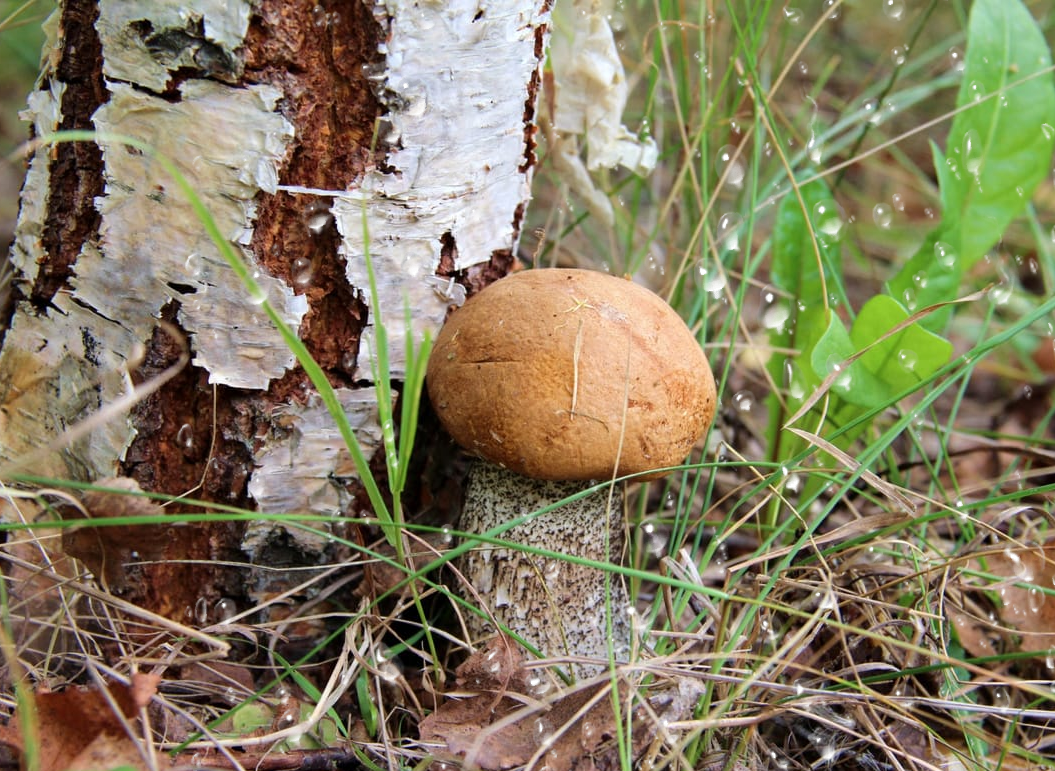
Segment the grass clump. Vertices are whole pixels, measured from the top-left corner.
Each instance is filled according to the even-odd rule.
[[[520,764],[543,768],[546,751],[574,732],[614,764],[667,768],[1009,768],[1050,762],[1055,674],[1055,549],[1051,540],[1053,330],[1052,189],[1055,101],[1050,52],[1051,16],[1040,4],[1006,0],[938,3],[623,3],[606,16],[630,84],[629,133],[655,138],[660,158],[650,175],[602,170],[585,189],[555,159],[560,138],[549,115],[532,216],[538,261],[626,273],[664,294],[699,335],[721,380],[722,415],[708,442],[671,478],[639,488],[629,507],[631,547],[626,564],[605,566],[631,587],[635,658],[568,714],[577,687],[551,679],[541,668],[523,683],[522,703],[481,734],[510,738],[522,721],[538,721],[552,741]],[[334,537],[327,519],[290,514],[295,526],[334,538],[348,553],[348,564],[303,573],[318,600],[270,628],[253,624],[254,611],[207,608],[184,625],[155,617],[137,617],[61,560],[58,544],[77,521],[27,514],[25,507],[59,511],[70,493],[12,494],[5,573],[10,588],[34,574],[51,599],[9,592],[3,644],[9,660],[33,670],[33,679],[124,680],[159,661],[187,675],[161,683],[159,695],[195,729],[160,743],[175,752],[212,748],[341,749],[336,761],[379,767],[425,767],[446,750],[418,730],[460,686],[453,667],[468,654],[457,616],[476,611],[449,591],[452,558],[502,534],[461,541],[435,512],[401,509],[413,433],[400,444],[392,425],[417,426],[416,399],[395,404],[384,362],[384,326],[378,327],[375,382],[382,384],[384,462],[393,488],[368,490],[377,519],[349,521],[360,529]],[[250,520],[256,513],[195,501],[203,515],[178,514],[183,523]],[[390,575],[377,593],[333,599],[370,569]],[[149,507],[115,520],[121,525],[168,526],[172,519]],[[296,622],[316,631],[296,657],[278,644]],[[241,680],[217,661],[244,653],[253,677]],[[409,351],[411,391],[418,391],[426,352]],[[122,651],[121,666],[105,665],[112,646]],[[17,617],[34,617],[31,627],[13,628]],[[373,483],[366,457],[355,465]]]

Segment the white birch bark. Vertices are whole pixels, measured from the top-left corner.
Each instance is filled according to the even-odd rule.
[[[384,125],[388,161],[343,190],[313,191],[332,197],[347,281],[365,294],[365,256],[369,252],[378,276],[380,309],[389,328],[395,377],[402,369],[404,307],[410,307],[416,337],[439,327],[449,302],[435,291],[443,242],[453,241],[459,270],[517,246],[519,209],[528,199],[531,168],[526,139],[548,13],[546,0],[423,2],[388,0],[373,7],[386,32],[382,63],[369,72],[388,111]],[[129,392],[129,373],[167,303],[180,302],[178,321],[188,338],[194,365],[207,371],[209,383],[262,394],[296,365],[275,329],[221,258],[187,203],[151,157],[102,141],[106,186],[96,203],[102,226],[82,247],[71,276],[44,312],[23,300],[16,306],[0,355],[0,462],[6,465],[32,456],[34,473],[82,479],[112,477],[138,431],[127,411],[112,415],[63,451],[33,455]],[[240,83],[242,49],[255,4],[212,0],[190,2],[101,0],[96,28],[102,41],[106,98],[92,118],[96,129],[144,139],[179,164],[288,324],[296,330],[309,310],[308,299],[286,278],[272,274],[250,249],[260,199],[283,189],[282,170],[296,136],[295,127],[282,113],[280,87]],[[310,394],[304,403],[274,410],[282,429],[244,438],[254,457],[249,490],[261,510],[336,513],[349,503],[341,481],[353,475],[338,435],[324,430],[325,417]],[[48,256],[41,236],[52,201],[48,201],[51,146],[40,146],[30,161],[11,261],[19,294],[26,298]],[[54,74],[65,30],[53,23],[48,65],[24,115],[39,137],[58,127],[65,90]],[[344,388],[340,394],[367,452],[377,446],[376,407],[369,394]],[[144,29],[156,39],[175,40],[189,29],[198,31],[185,49],[144,43]],[[203,77],[181,80],[177,98],[161,92],[180,68],[200,69]],[[359,372],[370,373],[368,361],[358,361]]]

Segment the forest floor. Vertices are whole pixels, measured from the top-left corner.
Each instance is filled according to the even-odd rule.
[[[632,660],[593,681],[571,685],[545,666],[523,668],[522,652],[507,639],[472,652],[444,583],[454,579],[445,563],[464,462],[422,458],[428,470],[452,478],[407,505],[407,532],[421,559],[395,562],[374,522],[356,522],[346,562],[305,574],[318,600],[278,632],[254,623],[253,607],[203,607],[179,621],[138,618],[79,569],[41,563],[42,543],[8,533],[0,642],[5,661],[2,711],[33,700],[37,725],[0,725],[0,744],[40,753],[36,768],[49,771],[92,757],[101,768],[204,764],[223,767],[513,768],[776,769],[1023,769],[1055,766],[1055,434],[1052,423],[1055,370],[1055,100],[1050,53],[1055,15],[1042,0],[726,3],[658,1],[615,5],[607,15],[632,95],[623,119],[636,139],[655,138],[660,157],[651,173],[596,172],[590,185],[570,183],[549,109],[562,97],[546,91],[535,198],[521,244],[523,261],[628,274],[667,298],[702,340],[720,386],[718,422],[682,469],[663,480],[629,488],[626,563],[608,566],[629,587],[635,644]],[[25,64],[0,89],[2,149],[13,153],[23,130],[12,121],[35,74],[37,34],[13,22],[0,26],[0,58]],[[0,175],[0,240],[17,214],[18,159]],[[10,489],[5,506],[23,509],[66,497]],[[0,3],[0,23],[20,4]],[[39,4],[20,17],[39,23]]]

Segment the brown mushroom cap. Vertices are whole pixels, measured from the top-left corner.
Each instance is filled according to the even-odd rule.
[[[653,470],[681,463],[713,419],[716,397],[713,375],[698,342],[675,311],[654,293],[627,280],[586,270],[543,269],[511,274],[486,288],[451,315],[438,337],[428,365],[427,382],[430,398],[445,428],[461,446],[489,461],[526,476],[549,480],[598,479]]]

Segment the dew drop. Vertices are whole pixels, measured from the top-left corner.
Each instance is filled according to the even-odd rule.
[[[733,397],[734,406],[739,412],[746,413],[750,413],[754,404],[754,396],[749,390],[744,390],[736,393]]]
[[[1046,600],[1045,594],[1037,587],[1033,586],[1028,590],[1027,597],[1028,606],[1030,611],[1035,614],[1040,613]]]
[[[196,601],[194,608],[194,618],[200,626],[207,626],[209,619],[209,611],[208,602],[205,597],[199,597]]]
[[[238,611],[236,602],[229,598],[221,598],[216,603],[214,607],[214,615],[218,623],[224,623],[228,621],[236,615]]]
[[[582,740],[587,749],[592,749],[601,733],[597,723],[589,719],[584,719],[582,723],[581,730]]]
[[[177,432],[176,442],[182,452],[186,457],[192,455],[194,450],[194,434],[193,427],[188,423],[183,423]]]
[[[719,296],[726,286],[726,277],[724,272],[718,269],[708,269],[701,264],[698,268],[698,272],[700,279],[700,284],[705,291],[716,297]]]
[[[1010,708],[1011,702],[1009,691],[1005,686],[998,686],[993,689],[992,694],[993,705],[1002,709]]]
[[[982,163],[982,154],[981,141],[977,130],[972,128],[966,132],[963,138],[961,156],[963,160],[965,170],[972,175],[977,176],[980,170]]]
[[[964,52],[959,48],[954,46],[949,49],[948,53],[948,57],[950,65],[950,69],[954,72],[960,73],[964,71],[965,67]]]
[[[291,268],[291,275],[292,283],[295,289],[302,291],[306,289],[311,285],[313,277],[313,267],[310,259],[303,257],[298,257],[293,262]]]
[[[899,21],[903,18],[905,7],[903,0],[883,0],[882,7],[883,13],[892,20]]]
[[[998,282],[989,289],[988,295],[991,303],[997,306],[1001,306],[1006,304],[1010,301],[1013,291],[1013,286],[1012,279],[1005,268],[1001,267],[998,272],[999,278]]]
[[[897,355],[899,365],[905,370],[910,372],[914,371],[918,361],[918,354],[913,349],[901,349]]]
[[[726,185],[734,189],[738,189],[742,186],[745,174],[744,164],[736,156],[736,147],[732,145],[725,145],[718,150],[716,169],[719,177],[724,176]]]
[[[934,255],[939,265],[945,268],[952,268],[956,262],[956,254],[951,245],[941,241],[937,241],[934,245]]]
[[[896,66],[900,66],[904,64],[907,58],[907,55],[909,50],[907,46],[895,46],[891,51],[891,56]]]
[[[805,394],[805,389],[803,381],[799,374],[797,366],[790,359],[785,361],[784,368],[784,384],[789,396],[793,399],[801,400]]]
[[[893,214],[891,207],[887,204],[883,203],[877,203],[873,208],[873,220],[877,226],[884,229],[889,228],[892,222]]]
[[[742,222],[742,217],[738,213],[732,212],[728,212],[721,215],[718,221],[717,230],[717,240],[725,251],[739,251],[739,229]]]
[[[968,85],[968,93],[972,101],[979,101],[985,97],[986,95],[984,87],[979,81],[971,81]]]
[[[834,201],[822,201],[815,204],[813,208],[814,223],[819,235],[831,241],[837,241],[841,236],[845,224],[838,208]]]
[[[783,15],[786,22],[793,25],[797,25],[801,23],[804,17],[803,12],[797,8],[789,6],[785,6],[783,9]]]
[[[202,273],[202,259],[197,253],[193,252],[186,257],[184,264],[184,269],[191,277],[196,278],[200,277]]]
[[[898,193],[894,193],[891,197],[892,205],[895,210],[899,212],[905,212],[905,204],[904,199],[902,195]]]
[[[837,390],[844,392],[848,391],[852,384],[852,376],[850,370],[844,367],[843,360],[837,355],[833,354],[826,362],[827,370],[829,374],[833,374],[837,373],[833,386]]]
[[[823,7],[824,10],[827,14],[827,19],[831,21],[839,20],[841,8],[837,4],[838,0],[825,0]]]
[[[783,330],[790,316],[790,307],[788,302],[778,296],[772,288],[767,287],[762,290],[762,301],[763,305],[762,318],[763,326],[767,329],[777,331]]]
[[[1048,140],[1055,138],[1055,127],[1054,127],[1047,123],[1042,123],[1041,127],[1044,137]]]
[[[315,236],[319,236],[323,233],[333,220],[333,215],[326,210],[312,212],[306,219],[306,226],[311,234]]]

